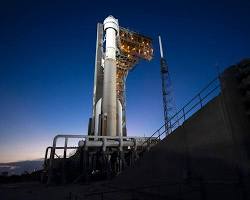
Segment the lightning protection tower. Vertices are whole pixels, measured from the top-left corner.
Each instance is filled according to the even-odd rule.
[[[173,117],[176,113],[176,108],[174,100],[172,94],[172,88],[169,71],[168,65],[166,59],[164,58],[163,49],[162,45],[161,36],[159,36],[159,40],[160,56],[160,67],[161,71],[162,89],[163,103],[164,115],[165,131],[166,135],[170,134],[172,130],[171,117]]]

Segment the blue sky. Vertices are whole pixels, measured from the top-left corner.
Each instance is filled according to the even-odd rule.
[[[119,19],[120,25],[154,38],[155,58],[150,62],[142,61],[128,77],[127,84],[127,117],[128,135],[149,135],[163,123],[163,116],[157,35],[161,33],[169,65],[177,107],[181,107],[198,91],[208,82],[216,76],[216,64],[222,69],[250,55],[250,12],[250,1],[244,1],[132,1],[64,1],[13,1],[9,1],[1,1],[0,10],[0,114],[0,162],[19,160],[32,159],[43,157],[45,147],[51,145],[54,135],[61,133],[87,133],[88,119],[91,114],[96,33],[96,24],[103,21],[108,15],[112,15]]]

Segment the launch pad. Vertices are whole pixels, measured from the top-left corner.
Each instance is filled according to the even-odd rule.
[[[43,181],[49,184],[53,182],[60,182],[64,183],[69,182],[87,181],[91,179],[100,178],[108,178],[119,174],[122,170],[128,166],[132,166],[137,159],[141,156],[143,152],[156,143],[159,139],[152,137],[133,137],[127,136],[126,121],[126,79],[129,73],[141,59],[150,61],[153,56],[152,39],[119,26],[118,21],[112,16],[108,16],[103,23],[97,23],[97,34],[95,64],[92,116],[89,120],[88,135],[59,135],[55,136],[52,146],[46,148],[44,163]],[[67,142],[71,139],[78,139],[78,146],[69,146]],[[64,139],[64,145],[58,145],[58,139]],[[63,154],[61,157],[56,154],[58,150],[63,150]],[[75,150],[74,154],[68,155],[67,150]]]

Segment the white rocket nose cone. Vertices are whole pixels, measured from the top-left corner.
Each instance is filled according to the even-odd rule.
[[[105,19],[103,23],[104,25],[104,30],[109,29],[107,28],[112,28],[116,30],[117,32],[119,27],[118,24],[118,19],[116,19],[111,15],[109,16]]]

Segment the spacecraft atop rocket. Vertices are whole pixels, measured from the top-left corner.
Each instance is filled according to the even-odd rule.
[[[119,26],[118,19],[116,19],[112,16],[108,16],[102,24],[98,22],[97,29],[96,53],[95,64],[94,87],[93,94],[93,103],[92,116],[89,121],[89,126],[88,135],[99,136],[127,136],[126,125],[126,79],[129,71],[134,68],[140,59],[151,60],[153,55],[152,43],[152,39]]]

